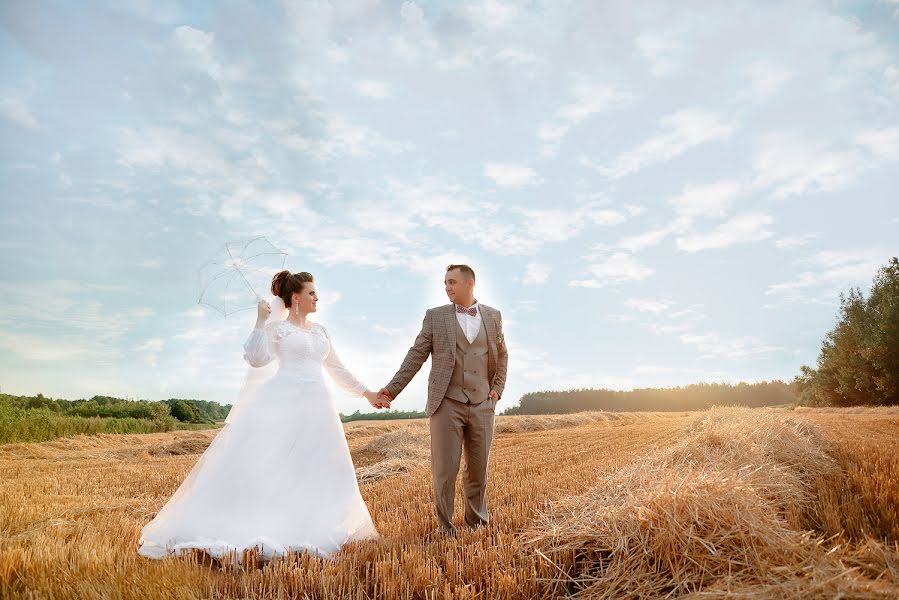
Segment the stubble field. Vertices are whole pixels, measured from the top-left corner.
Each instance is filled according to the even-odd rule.
[[[462,532],[456,540],[434,535],[426,421],[352,422],[345,427],[362,492],[382,539],[348,544],[329,560],[301,554],[260,566],[248,557],[243,564],[216,564],[195,556],[153,562],[135,553],[140,530],[174,491],[217,431],[85,436],[42,443],[0,445],[0,596],[13,598],[527,598],[570,595],[581,597],[769,597],[773,596],[899,598],[899,411],[887,409],[855,410],[715,409],[698,413],[593,413],[540,417],[499,417],[490,462],[488,497],[491,519],[489,528]],[[457,494],[456,519],[462,520],[461,494]]]

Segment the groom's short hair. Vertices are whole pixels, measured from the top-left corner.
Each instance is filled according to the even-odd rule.
[[[448,272],[454,269],[458,269],[469,278],[473,280],[476,280],[475,274],[473,269],[469,266],[464,264],[450,264],[447,268],[447,272]]]

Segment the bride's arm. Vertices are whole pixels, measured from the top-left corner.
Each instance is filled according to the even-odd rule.
[[[264,300],[260,300],[256,325],[252,332],[244,344],[244,359],[253,367],[261,367],[271,362],[274,358],[274,353],[273,348],[275,341],[273,338],[273,328],[275,321],[265,325],[265,320],[270,311],[268,304]]]
[[[327,331],[324,327],[319,325],[329,341],[330,349],[323,362],[325,368],[340,388],[357,396],[363,396],[368,390],[343,364],[336,352],[333,343]]]

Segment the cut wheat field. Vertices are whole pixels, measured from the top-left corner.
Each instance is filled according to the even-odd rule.
[[[135,553],[141,528],[163,506],[217,431],[83,436],[41,443],[0,445],[0,595],[5,598],[368,598],[709,597],[899,598],[899,410],[714,409],[697,413],[581,413],[576,415],[499,417],[490,462],[488,494],[491,520],[489,528],[461,532],[457,539],[436,536],[431,497],[427,421],[352,422],[345,427],[361,490],[382,538],[348,544],[328,560],[301,554],[268,563],[214,564],[195,556],[153,562]],[[459,522],[463,511],[458,493],[456,515]]]

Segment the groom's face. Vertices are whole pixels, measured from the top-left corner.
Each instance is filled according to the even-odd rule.
[[[473,295],[474,281],[468,277],[458,269],[452,269],[446,273],[444,282],[445,284],[445,291],[449,300],[454,303],[464,303],[470,300]]]

